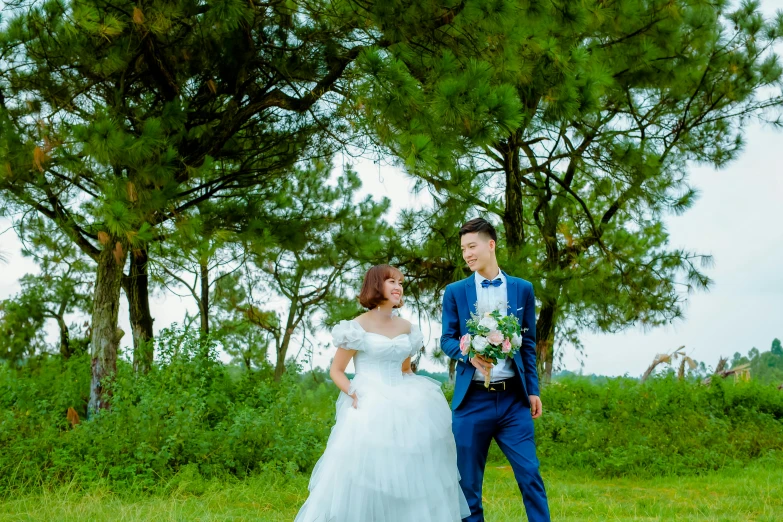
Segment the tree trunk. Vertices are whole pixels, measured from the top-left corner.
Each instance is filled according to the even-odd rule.
[[[506,182],[505,195],[506,201],[503,219],[509,255],[509,259],[518,262],[522,261],[521,256],[525,242],[523,194],[519,172],[519,149],[509,138],[511,145],[503,153]],[[553,367],[553,352],[557,299],[550,301],[546,295],[539,296],[542,306],[536,324],[536,357],[538,374],[542,383],[550,383]],[[544,228],[543,233],[547,251],[547,265],[556,266],[559,253],[555,233],[559,212],[551,209],[545,204],[543,208],[544,217]],[[548,202],[547,195],[541,195]]]
[[[449,385],[454,386],[456,379],[456,373],[457,359],[448,358],[448,381]]]
[[[64,359],[68,359],[72,355],[72,351],[70,345],[69,332],[63,316],[59,314],[56,318],[59,327],[60,335],[60,343],[59,350],[61,355]]]
[[[536,348],[536,357],[539,377],[543,383],[547,383],[551,382],[553,366],[553,350],[555,334],[556,314],[557,309],[556,304],[548,300],[542,300],[542,306],[536,324],[536,333],[537,337]]]
[[[505,151],[503,155],[506,178],[505,196],[506,202],[503,216],[503,220],[506,236],[506,243],[509,254],[509,260],[518,261],[522,250],[525,245],[524,210],[522,189],[519,177],[519,153],[517,147],[509,147],[509,150]]]
[[[205,260],[200,263],[200,303],[199,303],[201,319],[201,330],[204,335],[209,335],[209,287],[210,283],[209,276],[209,269],[208,264]]]
[[[298,301],[295,298],[292,302],[287,322],[282,341],[277,344],[277,359],[275,368],[274,381],[280,381],[286,370],[285,363],[285,359],[292,335],[297,323],[296,319],[297,309],[299,305]]]
[[[110,391],[106,389],[105,384],[115,373],[119,343],[124,333],[118,326],[118,314],[123,267],[126,255],[121,243],[109,240],[105,244],[98,257],[92,318],[91,355],[91,366],[92,374],[88,412],[93,413],[110,408]]]
[[[129,276],[122,276],[122,286],[129,304],[130,321],[133,338],[133,368],[136,373],[146,374],[150,370],[153,360],[153,320],[151,314],[149,301],[148,255],[146,248],[132,251],[130,258]]]
[[[536,347],[537,363],[539,371],[539,377],[543,383],[551,382],[554,352],[555,329],[557,318],[557,308],[560,292],[560,283],[549,279],[546,283],[540,296],[541,306],[536,324],[537,343]],[[545,243],[546,257],[544,266],[546,274],[553,274],[557,270],[560,253],[556,235],[556,224],[558,220],[559,213],[546,205],[543,210],[544,217],[542,235]]]
[[[277,358],[275,367],[274,380],[279,382],[286,370],[285,364],[285,360],[289,343],[290,343],[291,335],[287,329],[283,337],[282,341],[277,348]]]

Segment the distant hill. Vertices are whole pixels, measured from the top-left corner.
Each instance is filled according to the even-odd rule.
[[[437,372],[433,373],[422,369],[418,369],[416,373],[418,375],[429,377],[438,381],[442,383],[448,382],[448,372]]]
[[[610,377],[608,376],[592,374],[587,374],[587,375],[566,370],[561,370],[563,371],[554,372],[552,378],[553,381],[556,382],[562,379],[566,379],[574,377],[579,377],[584,379],[588,379],[592,383],[597,383],[595,384],[605,383]]]

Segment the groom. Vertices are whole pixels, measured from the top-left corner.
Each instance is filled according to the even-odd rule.
[[[456,381],[452,402],[453,416],[453,431],[456,441],[460,483],[472,513],[463,521],[470,522],[483,521],[482,492],[483,477],[490,442],[494,438],[510,463],[522,494],[528,520],[532,522],[550,521],[546,494],[536,455],[533,420],[542,414],[536,368],[535,303],[532,283],[500,272],[495,253],[497,237],[494,227],[484,219],[478,218],[466,223],[460,230],[462,255],[473,274],[467,278],[446,287],[443,299],[443,320],[441,348],[450,357],[457,360]],[[461,354],[459,338],[467,332],[466,322],[477,308],[482,311],[496,309],[505,310],[517,316],[524,332],[522,346],[512,359],[499,360],[496,366],[478,355],[472,359]],[[483,384],[488,373],[492,382],[487,390]]]

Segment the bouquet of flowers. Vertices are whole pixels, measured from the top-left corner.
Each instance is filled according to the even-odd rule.
[[[503,314],[498,310],[485,312],[481,314],[471,313],[471,318],[467,320],[466,325],[469,333],[460,338],[460,348],[462,354],[471,357],[479,355],[495,364],[501,359],[513,357],[522,344],[522,333],[528,329],[521,328],[516,316]],[[489,388],[490,380],[489,373],[485,379],[485,387]]]

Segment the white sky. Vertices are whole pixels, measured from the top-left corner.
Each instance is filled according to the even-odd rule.
[[[584,373],[640,376],[657,353],[670,351],[684,344],[690,356],[714,367],[719,356],[729,356],[738,351],[744,354],[752,347],[768,350],[774,337],[783,338],[783,161],[780,157],[783,149],[783,132],[755,125],[746,130],[746,148],[737,161],[720,171],[704,167],[692,168],[690,182],[701,191],[701,196],[693,208],[681,216],[666,219],[671,245],[714,256],[715,266],[706,272],[715,281],[711,291],[689,295],[685,320],[646,333],[635,329],[622,334],[606,335],[584,334],[582,338],[585,348]],[[363,161],[355,166],[364,183],[363,192],[378,196],[386,195],[392,199],[394,210],[421,203],[417,197],[411,195],[413,181],[396,168]],[[0,265],[0,299],[5,299],[18,291],[18,279],[24,274],[35,270],[35,264],[20,256],[20,245],[13,231],[6,231],[10,221],[0,218],[0,249],[10,260],[5,266]],[[169,295],[153,295],[151,304],[156,330],[182,320],[186,309],[196,312],[193,301]],[[580,370],[580,359],[572,351],[565,354],[565,369]],[[762,9],[770,16],[778,9],[783,9],[783,0],[762,1]],[[120,313],[120,327],[130,333],[126,301],[123,297]],[[320,366],[328,365],[331,353],[320,353],[313,362]],[[431,324],[433,331],[428,348],[432,347],[432,338],[440,329],[440,324]],[[440,369],[431,362],[424,362],[423,367],[430,370]],[[126,349],[131,341],[128,333],[122,343]],[[319,334],[319,339],[326,340],[328,336]],[[410,310],[402,314],[410,318]],[[428,325],[422,325],[426,335]]]

